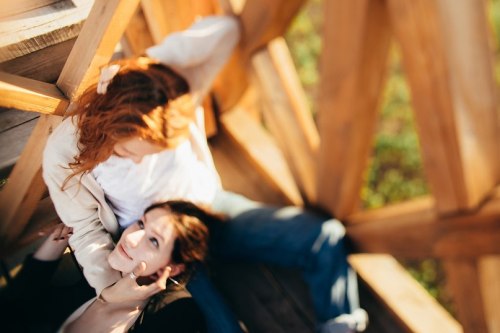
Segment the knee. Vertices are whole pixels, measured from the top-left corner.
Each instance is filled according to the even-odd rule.
[[[336,247],[341,244],[346,234],[345,228],[339,220],[335,219],[330,219],[322,224],[320,234],[317,239],[313,246],[313,252],[320,252],[321,248],[325,248],[324,244],[327,244],[326,248],[331,248]]]

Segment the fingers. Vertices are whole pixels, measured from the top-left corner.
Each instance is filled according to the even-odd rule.
[[[146,269],[146,264],[145,262],[141,262],[133,269],[132,273],[136,276],[136,278],[142,275]]]
[[[166,284],[167,280],[170,275],[171,271],[172,270],[170,266],[167,266],[160,277],[158,279],[156,282],[156,283],[163,291],[166,287]]]

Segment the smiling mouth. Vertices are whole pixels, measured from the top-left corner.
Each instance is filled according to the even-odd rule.
[[[133,260],[132,259],[125,250],[122,244],[119,244],[118,247],[119,252],[123,254],[122,255],[129,259],[129,260]]]

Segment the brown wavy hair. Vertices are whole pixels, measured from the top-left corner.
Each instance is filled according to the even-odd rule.
[[[187,81],[172,69],[149,58],[141,57],[135,59],[119,60],[108,65],[116,64],[120,66],[118,73],[114,76],[108,86],[105,94],[97,94],[97,83],[87,88],[79,99],[75,110],[68,115],[75,116],[77,128],[79,154],[75,156],[75,161],[69,165],[74,172],[68,179],[77,174],[90,171],[98,164],[108,159],[113,152],[114,145],[120,141],[134,137],[138,137],[152,142],[166,148],[172,148],[189,136],[189,124],[194,118],[194,110],[189,93],[190,89]]]

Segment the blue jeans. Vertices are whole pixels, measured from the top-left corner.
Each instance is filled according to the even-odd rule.
[[[231,220],[212,231],[210,248],[213,255],[220,258],[263,263],[301,269],[304,279],[310,290],[318,322],[324,322],[345,313],[350,313],[359,306],[356,276],[348,264],[344,241],[345,229],[337,220],[317,215],[297,207],[273,207],[252,201],[242,196],[229,192],[219,192],[212,207],[214,211],[226,214]],[[189,290],[205,314],[209,333],[241,332],[235,318],[211,284],[206,273],[202,270],[197,272],[188,285]]]

